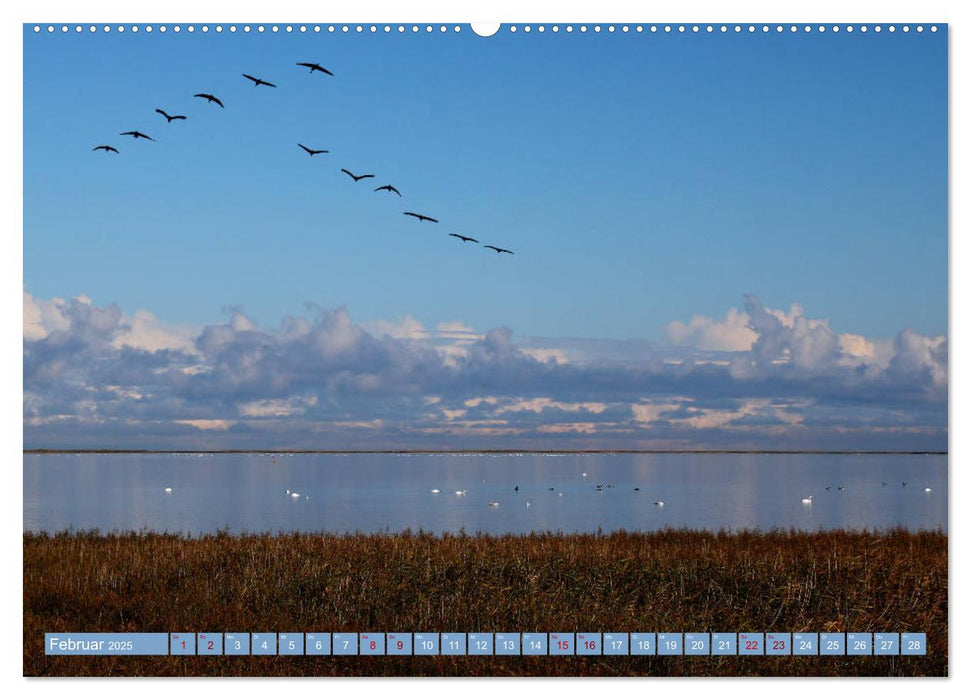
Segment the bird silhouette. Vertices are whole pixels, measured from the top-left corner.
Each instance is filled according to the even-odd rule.
[[[136,130],[137,131],[133,131],[121,132],[120,135],[129,135],[136,139],[143,138],[151,141],[155,140],[143,133]]]
[[[486,245],[483,247],[496,251],[497,254],[506,253],[513,255],[513,251],[506,249],[490,245]]]
[[[206,99],[210,104],[214,102],[224,109],[224,104],[217,98],[211,94],[205,93],[198,93],[193,96]]]
[[[99,145],[92,149],[93,151],[102,150],[106,152],[106,153],[110,152],[119,153],[117,149],[111,146],[107,145]]]
[[[317,150],[309,148],[302,144],[298,143],[297,145],[310,155],[311,157],[317,154],[326,153],[330,152],[327,150]]]
[[[333,73],[327,69],[316,63],[298,62],[296,65],[310,68],[310,72],[311,74],[316,71],[322,72],[333,77]]]
[[[404,215],[413,217],[421,221],[429,221],[434,223],[438,223],[438,220],[424,215],[412,212],[404,212]]]
[[[342,168],[341,171],[349,176],[356,182],[357,182],[363,179],[376,177],[373,174],[357,175],[354,174],[348,170]]]
[[[459,239],[463,242],[471,242],[478,243],[480,242],[476,239],[458,234],[452,233],[447,235],[451,236],[449,237],[454,237]]]
[[[162,109],[158,108],[154,111],[163,116],[167,119],[167,123],[170,123],[175,120],[185,120],[187,116],[181,115],[170,115]]]
[[[402,196],[399,190],[398,190],[392,185],[388,184],[374,189],[375,192],[384,190],[385,191],[396,194],[400,197]]]
[[[276,88],[275,84],[268,82],[256,77],[246,74],[242,74],[244,78],[245,78],[253,82],[255,88],[261,85],[263,85]]]

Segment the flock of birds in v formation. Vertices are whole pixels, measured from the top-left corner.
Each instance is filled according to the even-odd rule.
[[[333,72],[317,63],[300,62],[296,64],[310,69],[310,73],[319,72],[333,77]],[[188,117],[178,114],[170,114],[159,107],[154,111],[165,118],[167,124],[177,121],[185,121]],[[405,210],[404,215],[416,219],[419,223],[425,221],[437,224],[439,219],[419,213]],[[225,108],[222,101],[211,93],[195,93],[194,97],[204,99],[210,104]],[[255,87],[263,86],[277,88],[275,84],[254,76],[243,73],[243,78],[252,82]],[[341,172],[347,175],[356,183],[362,180],[375,178],[375,174],[356,174],[345,168],[341,168]],[[155,139],[138,130],[132,130],[119,133],[124,136],[130,136],[136,141],[140,139],[155,141]],[[402,193],[390,183],[374,188],[375,193],[383,191],[402,197]],[[321,154],[329,154],[328,150],[314,149],[298,142],[297,145],[311,157]],[[478,239],[456,233],[447,234],[463,243],[481,244]],[[91,150],[119,154],[119,150],[110,145],[98,145]],[[499,254],[505,253],[512,255],[513,251],[506,248],[490,245],[482,246]]]

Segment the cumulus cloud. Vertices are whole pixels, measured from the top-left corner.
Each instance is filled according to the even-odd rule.
[[[144,309],[127,315],[115,304],[98,305],[85,297],[43,300],[24,293],[24,432],[27,446],[252,447],[409,447],[571,446],[679,448],[754,446],[942,449],[947,443],[947,339],[903,331],[890,341],[833,331],[824,319],[811,318],[796,304],[785,312],[764,307],[756,297],[745,297],[743,311],[731,310],[718,322],[698,316],[685,324],[668,326],[672,347],[637,341],[541,341],[517,342],[511,329],[502,327],[480,332],[454,320],[428,329],[412,318],[357,323],[345,308],[313,309],[311,316],[287,316],[274,328],[259,327],[241,308],[226,308],[227,320],[198,328],[165,324]]]
[[[903,331],[896,336],[893,344],[894,352],[888,366],[888,375],[903,381],[911,381],[921,385],[929,385],[937,389],[945,388],[947,384],[948,370],[948,349],[947,338],[943,336],[933,337],[922,336],[908,329]]]
[[[832,332],[824,321],[806,318],[800,307],[794,307],[789,315],[766,309],[757,298],[751,295],[745,295],[745,307],[748,318],[748,327],[758,336],[748,356],[750,366],[763,368],[767,365],[788,362],[797,369],[810,371],[828,368],[839,359],[840,345],[838,336]],[[745,366],[744,361],[739,367]]]
[[[702,350],[709,350],[735,352],[750,350],[759,336],[750,326],[748,316],[731,307],[723,320],[719,321],[699,315],[694,316],[687,324],[680,321],[673,321],[667,327],[667,334],[670,340],[677,345],[686,345]]]

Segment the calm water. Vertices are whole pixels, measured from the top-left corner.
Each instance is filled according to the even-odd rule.
[[[24,455],[24,529],[30,531],[97,528],[103,531],[143,529],[198,534],[225,528],[233,532],[414,530],[488,532],[653,530],[670,526],[708,529],[789,528],[812,530],[831,528],[878,529],[901,526],[911,529],[947,529],[947,457],[942,455],[732,455],[721,454],[577,455],[398,455],[376,454],[328,455],[131,455]],[[811,506],[800,500],[814,494]]]

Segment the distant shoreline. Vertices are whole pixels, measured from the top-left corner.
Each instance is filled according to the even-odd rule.
[[[948,451],[839,450],[673,450],[600,449],[580,450],[536,449],[387,449],[235,449],[212,450],[202,449],[124,449],[102,448],[69,449],[32,448],[23,450],[23,454],[332,454],[398,454],[461,455],[478,454],[501,455],[543,455],[547,454],[564,455],[631,454],[743,454],[798,455],[810,454],[827,455],[949,455]]]

